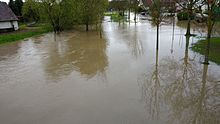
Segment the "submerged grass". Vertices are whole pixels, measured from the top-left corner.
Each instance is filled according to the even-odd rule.
[[[2,44],[12,42],[18,41],[20,40],[34,36],[35,36],[45,33],[52,31],[52,29],[47,25],[43,24],[39,24],[37,25],[33,28],[34,27],[28,27],[24,25],[21,25],[19,31],[11,32],[5,34],[1,34],[0,37],[0,44]]]
[[[220,37],[216,37],[218,38],[212,38],[210,44],[210,49],[209,60],[210,60],[218,64],[219,66],[220,64]],[[192,49],[194,51],[199,53],[203,55],[205,55],[206,50],[207,40],[199,40],[197,43],[193,44]]]

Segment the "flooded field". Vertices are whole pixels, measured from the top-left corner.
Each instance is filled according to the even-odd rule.
[[[0,46],[0,123],[3,124],[220,124],[220,66],[212,62],[208,65],[201,64],[204,60],[204,56],[194,52],[190,48],[192,43],[194,43],[198,40],[195,36],[187,40],[184,35],[185,31],[184,26],[176,25],[173,30],[172,24],[162,26],[160,33],[160,37],[159,52],[156,52],[155,46],[156,36],[156,28],[152,26],[149,21],[141,21],[136,24],[110,22],[106,20],[103,24],[103,36],[102,40],[96,31],[86,32],[69,31],[56,35],[49,33],[39,37],[28,39],[25,41],[8,44]],[[192,30],[195,34],[202,35],[201,31]]]

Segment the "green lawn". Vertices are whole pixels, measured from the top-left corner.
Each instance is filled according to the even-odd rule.
[[[210,52],[209,59],[214,62],[220,65],[220,37],[216,38],[212,38],[211,41]],[[206,40],[201,40],[199,41],[195,44],[192,46],[192,50],[197,52],[203,55],[205,55],[206,45],[206,43],[207,45]]]
[[[10,32],[9,32],[5,34],[0,34],[0,44],[9,43],[9,42],[13,42],[25,39],[26,38],[27,38],[38,35],[52,31],[50,27],[49,26],[44,24],[39,24],[41,25],[37,25],[33,27],[28,27],[24,25],[21,25],[19,30],[18,31]]]
[[[122,16],[117,12],[107,12],[103,14],[106,16],[110,16],[112,21],[117,22],[121,21],[122,20],[126,18]]]

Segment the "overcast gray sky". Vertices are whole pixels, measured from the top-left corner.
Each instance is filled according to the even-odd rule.
[[[9,0],[0,0],[0,1],[7,2],[8,4]]]

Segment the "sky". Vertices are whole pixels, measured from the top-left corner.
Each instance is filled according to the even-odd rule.
[[[1,1],[3,2],[7,2],[8,4],[9,0],[0,0]]]

